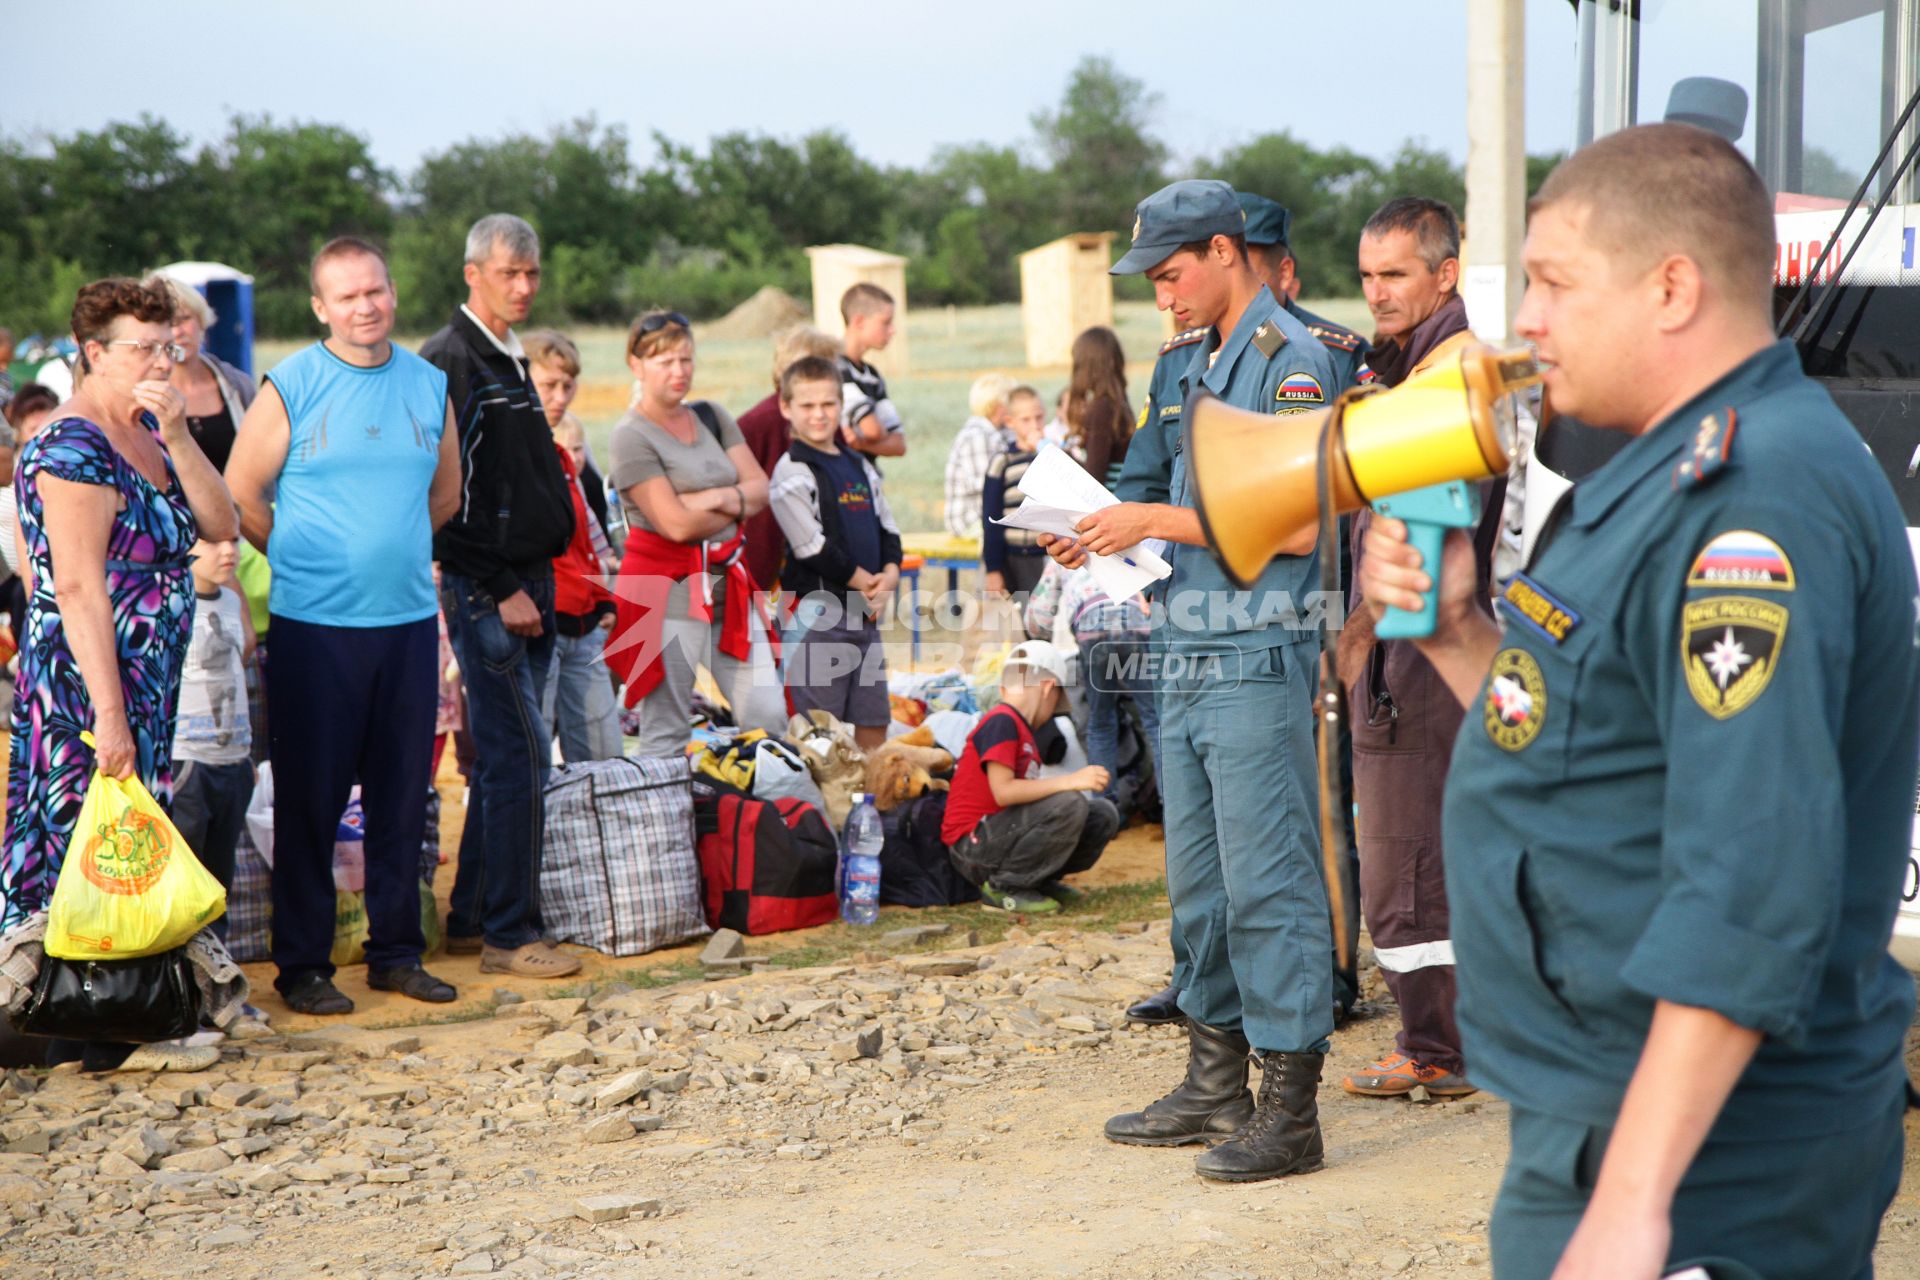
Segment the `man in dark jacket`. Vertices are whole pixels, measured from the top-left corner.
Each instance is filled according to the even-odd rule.
[[[517,216],[493,213],[474,224],[467,237],[465,270],[470,299],[421,349],[421,355],[445,371],[459,439],[462,474],[461,506],[435,536],[434,553],[441,566],[442,607],[464,680],[477,755],[446,932],[449,953],[482,953],[482,971],[556,978],[577,972],[581,963],[542,940],[536,903],[544,789],[550,752],[539,707],[555,644],[553,559],[565,551],[574,526],[571,499],[514,324],[525,320],[540,282],[539,241],[532,227]]]

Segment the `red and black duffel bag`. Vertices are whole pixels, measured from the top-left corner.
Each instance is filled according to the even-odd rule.
[[[829,825],[815,806],[793,798],[761,800],[724,790],[695,788],[695,825],[707,923],[715,928],[730,928],[752,936],[825,924],[837,916],[836,879],[838,848]]]

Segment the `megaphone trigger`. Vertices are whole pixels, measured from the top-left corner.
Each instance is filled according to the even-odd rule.
[[[1376,626],[1376,635],[1383,639],[1420,639],[1432,635],[1437,619],[1437,599],[1445,541],[1449,528],[1473,528],[1479,521],[1481,510],[1478,486],[1457,480],[1378,500],[1372,506],[1377,513],[1404,521],[1408,528],[1408,542],[1420,553],[1423,569],[1436,585],[1424,594],[1420,611],[1387,608]]]

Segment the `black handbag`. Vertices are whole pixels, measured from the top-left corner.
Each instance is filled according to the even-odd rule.
[[[15,1029],[25,1034],[79,1040],[147,1043],[184,1037],[199,1031],[203,1000],[184,946],[153,956],[124,960],[67,960],[44,956],[28,1002],[9,1018]]]

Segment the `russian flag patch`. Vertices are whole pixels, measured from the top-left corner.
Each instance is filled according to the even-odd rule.
[[[1792,591],[1795,587],[1795,577],[1790,561],[1778,544],[1756,531],[1737,530],[1717,535],[1700,551],[1690,568],[1686,582],[1687,587],[1739,587]]]

